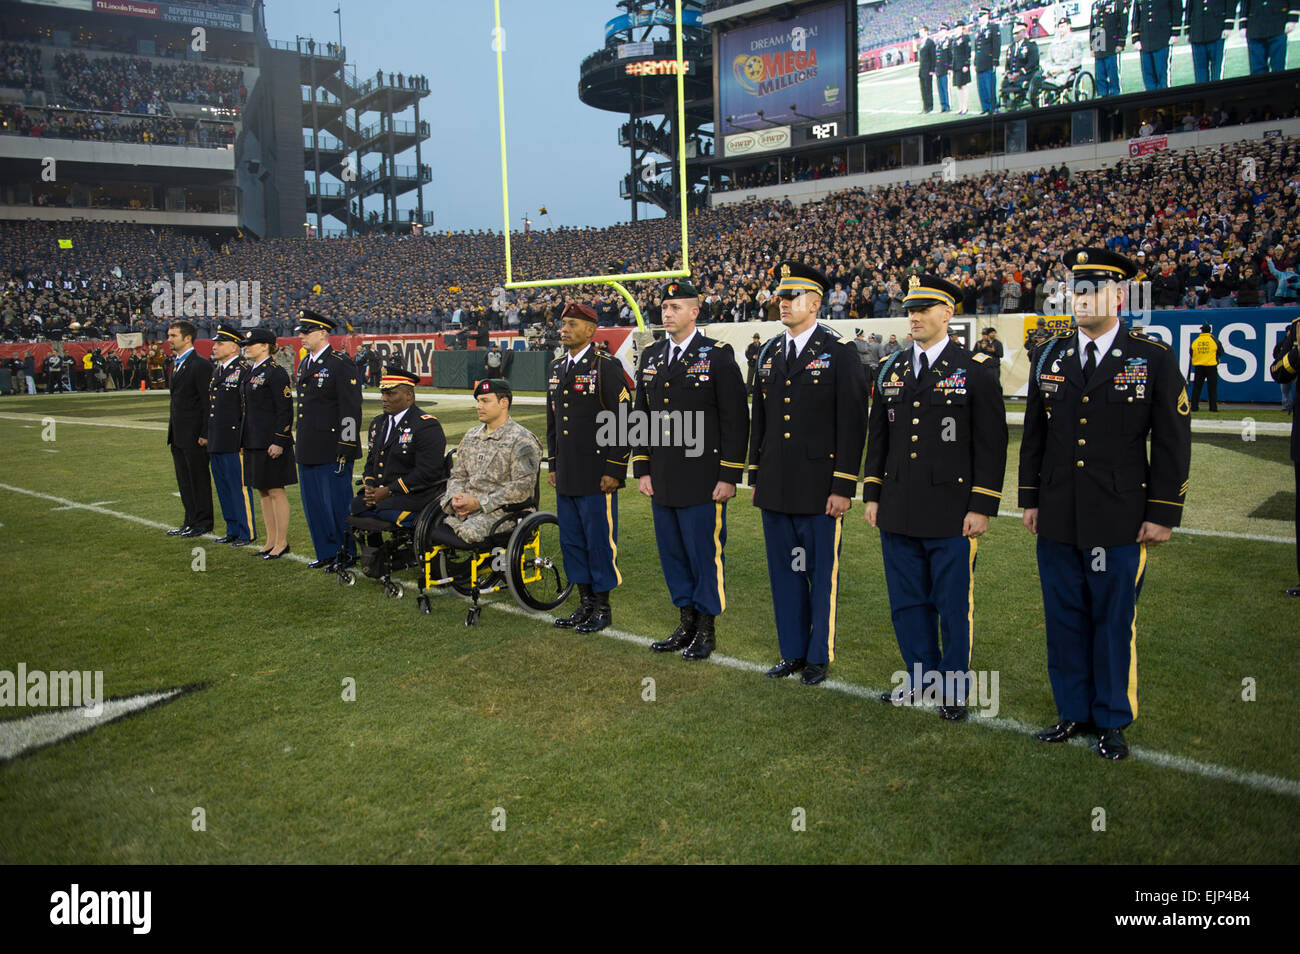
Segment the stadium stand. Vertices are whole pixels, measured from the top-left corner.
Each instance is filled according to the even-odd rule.
[[[964,288],[963,311],[996,314],[1004,305],[1003,282],[1020,284],[1020,311],[1042,311],[1053,280],[1065,277],[1058,258],[1068,247],[1102,244],[1139,260],[1152,284],[1155,308],[1198,307],[1231,298],[1239,305],[1268,304],[1278,296],[1279,279],[1300,267],[1300,239],[1293,228],[1300,215],[1300,139],[1278,138],[1121,160],[1108,168],[1072,174],[1066,167],[836,192],[818,203],[796,207],[787,201],[765,200],[701,210],[691,215],[693,271],[713,321],[762,317],[773,263],[787,257],[815,261],[850,293],[850,316],[863,319],[901,312],[901,289],[910,273],[922,270],[949,277]],[[280,334],[289,334],[298,309],[307,306],[348,321],[361,333],[425,333],[486,320],[496,328],[505,320],[496,289],[504,273],[502,237],[492,231],[328,240],[240,238],[215,247],[198,234],[123,225],[31,222],[0,226],[0,257],[10,268],[0,317],[7,340],[66,334],[71,322],[112,332],[114,323],[159,341],[166,327],[149,313],[149,285],[180,272],[188,279],[260,281],[260,315]],[[598,229],[557,229],[513,236],[517,279],[669,267],[679,259],[675,222],[663,219]],[[518,297],[520,327],[552,316],[570,293],[552,289]],[[620,300],[601,288],[597,301],[604,325],[620,323]],[[656,320],[651,286],[632,285],[649,320]],[[1255,181],[1244,181],[1239,171],[1245,158],[1255,159]],[[199,319],[201,333],[211,333],[212,320]]]

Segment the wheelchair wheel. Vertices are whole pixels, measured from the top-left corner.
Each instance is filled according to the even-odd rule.
[[[511,536],[507,553],[507,582],[511,594],[520,605],[537,610],[550,610],[562,604],[569,596],[574,586],[564,574],[559,539],[558,521],[554,513],[537,511],[520,522]]]
[[[470,584],[471,554],[467,551],[451,551],[444,549],[437,554],[437,573],[440,578],[451,578],[451,587],[459,594],[463,596],[470,596],[475,588]]]
[[[1072,87],[1072,97],[1074,102],[1083,102],[1095,98],[1096,92],[1095,80],[1092,74],[1086,71],[1080,71],[1076,78]]]

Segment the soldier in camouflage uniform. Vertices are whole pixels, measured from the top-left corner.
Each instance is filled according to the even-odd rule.
[[[460,548],[485,540],[494,524],[504,515],[504,506],[528,500],[535,492],[542,455],[540,441],[530,431],[508,417],[513,391],[505,380],[489,379],[480,382],[475,390],[477,416],[482,423],[470,429],[460,443],[441,505],[447,516],[434,533],[434,540]]]

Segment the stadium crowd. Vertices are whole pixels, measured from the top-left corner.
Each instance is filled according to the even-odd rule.
[[[247,95],[240,70],[195,64],[158,64],[146,58],[121,56],[89,57],[79,52],[55,54],[55,65],[63,89],[60,104],[110,112],[126,112],[153,115],[166,114],[166,101],[240,109]]]
[[[14,104],[0,107],[0,134],[95,141],[222,148],[234,144],[235,128],[232,123],[199,121],[190,123],[170,116],[124,116],[120,114],[61,109],[35,109]]]
[[[3,42],[0,46],[0,86],[23,89],[37,89],[45,87],[45,79],[40,64],[40,52],[37,47]]]
[[[837,316],[865,319],[902,314],[902,290],[910,274],[926,270],[962,286],[964,313],[1043,312],[1055,281],[1066,277],[1059,256],[1070,247],[1103,245],[1133,258],[1144,271],[1156,309],[1300,302],[1300,236],[1295,231],[1300,173],[1300,140],[1281,138],[1125,159],[1106,169],[1073,173],[1066,167],[840,191],[813,205],[767,200],[703,209],[690,215],[693,271],[712,321],[775,317],[769,299],[773,264],[786,257],[820,264],[846,295]],[[554,319],[573,291],[547,288],[512,297],[498,288],[504,274],[502,237],[490,231],[330,240],[238,238],[216,247],[202,237],[122,225],[24,223],[0,227],[0,257],[12,270],[0,312],[9,339],[54,333],[76,319],[83,329],[119,323],[159,341],[166,325],[149,311],[149,285],[181,271],[186,279],[260,282],[259,316],[281,334],[289,333],[299,308],[309,307],[372,334],[419,333],[477,327],[520,328]],[[516,280],[669,268],[681,260],[677,222],[662,219],[602,228],[562,228],[512,236]],[[621,298],[602,286],[580,290],[606,326],[631,322]],[[650,322],[658,319],[648,283],[630,284]],[[199,331],[210,334],[216,320],[202,318]],[[58,249],[57,239],[70,237],[72,249]],[[103,291],[119,293],[105,307]]]

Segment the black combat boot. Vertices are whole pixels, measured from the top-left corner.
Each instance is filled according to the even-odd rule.
[[[575,630],[580,633],[593,633],[604,629],[612,624],[612,612],[609,599],[609,591],[594,593],[595,601],[594,608],[586,619],[576,625]]]
[[[585,621],[592,612],[594,607],[594,596],[592,586],[589,584],[577,583],[580,599],[580,605],[570,616],[554,619],[554,626],[561,628],[573,628]]]
[[[683,658],[689,660],[707,659],[715,648],[715,617],[701,612],[697,617],[696,633],[694,639],[682,653]]]
[[[692,606],[680,607],[680,623],[677,628],[667,639],[652,643],[651,650],[657,653],[678,651],[689,645],[695,637],[696,630],[697,612]]]

